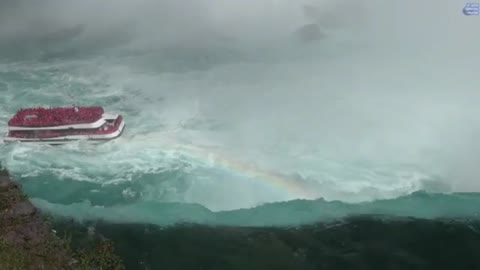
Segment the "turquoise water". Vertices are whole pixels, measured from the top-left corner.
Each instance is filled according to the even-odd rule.
[[[34,34],[24,27],[14,36],[8,34],[17,18],[0,16],[0,131],[5,133],[7,120],[21,107],[79,105],[104,107],[107,112],[122,113],[128,127],[120,139],[98,146],[79,143],[58,147],[28,145],[0,146],[1,162],[23,186],[36,205],[55,214],[82,219],[104,219],[117,222],[145,222],[163,224],[185,221],[212,224],[247,225],[282,225],[307,223],[358,214],[386,214],[427,218],[446,217],[477,218],[479,213],[477,138],[480,133],[477,106],[480,97],[472,78],[477,77],[478,56],[468,53],[480,43],[465,30],[476,23],[457,16],[452,4],[437,7],[441,19],[434,21],[407,7],[414,2],[395,7],[396,13],[388,17],[380,11],[393,5],[385,3],[365,4],[365,11],[329,19],[302,11],[302,4],[260,2],[215,6],[211,0],[198,2],[199,13],[188,21],[177,19],[184,9],[170,1],[143,1],[135,12],[144,11],[142,19],[129,20],[128,3],[99,5],[89,21],[72,14],[86,12],[89,2],[79,6],[51,1],[45,7],[44,25]],[[326,35],[318,40],[302,39],[296,30],[317,20]],[[50,4],[56,4],[67,16],[54,16],[47,11]],[[98,15],[113,6],[119,15],[111,19]],[[331,5],[320,9],[335,14],[340,6]],[[15,7],[20,17],[28,13],[27,6]],[[251,16],[249,22],[241,24],[240,14]],[[157,19],[162,26],[154,30],[151,26]],[[411,21],[402,20],[409,9]],[[158,20],[157,12],[166,15]],[[18,47],[11,44],[33,44]],[[414,25],[419,32],[410,31]]]
[[[64,216],[71,217],[79,221],[104,220],[115,223],[139,223],[156,224],[166,226],[183,222],[200,224],[242,226],[295,226],[320,222],[327,222],[351,216],[362,215],[384,215],[402,217],[409,217],[429,219],[446,218],[474,220],[479,220],[478,204],[480,200],[480,195],[475,193],[455,194],[448,195],[440,194],[431,194],[421,192],[390,200],[379,200],[354,204],[350,204],[337,201],[327,202],[323,200],[295,200],[286,202],[265,204],[251,209],[242,209],[227,211],[213,212],[198,204],[164,203],[149,201],[115,205],[106,207],[96,207],[88,202],[82,202],[65,205],[66,204],[52,203],[42,199],[35,199],[34,202],[42,208],[51,213],[60,213]]]

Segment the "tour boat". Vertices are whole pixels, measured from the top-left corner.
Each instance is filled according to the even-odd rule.
[[[61,144],[65,144],[74,141],[84,140],[97,143],[113,140],[121,136],[125,127],[124,121],[121,115],[117,114],[107,114],[102,107],[81,107],[73,106],[71,107],[45,108],[29,108],[20,110],[8,121],[8,132],[4,138],[4,143],[14,143],[18,142],[25,143],[45,143],[54,145]]]

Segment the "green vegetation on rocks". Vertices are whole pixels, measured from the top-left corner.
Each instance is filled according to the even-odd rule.
[[[112,243],[106,240],[94,241],[90,244],[88,249],[71,250],[69,237],[60,238],[50,228],[43,215],[33,206],[21,190],[21,186],[10,179],[8,172],[0,168],[0,270],[14,270],[43,269],[53,270],[60,269],[86,269],[90,270],[99,269],[124,269],[120,259],[115,255]]]

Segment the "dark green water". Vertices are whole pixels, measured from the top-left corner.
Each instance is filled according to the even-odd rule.
[[[469,31],[480,27],[480,21],[462,15],[463,4],[445,0],[389,2],[376,0],[366,1],[297,2],[287,1],[229,1],[203,0],[188,4],[166,0],[100,2],[91,0],[79,2],[22,0],[0,2],[0,132],[7,132],[7,120],[21,107],[79,105],[104,107],[106,111],[122,114],[128,127],[120,139],[95,147],[82,142],[60,147],[29,145],[0,146],[0,163],[7,168],[38,207],[56,217],[97,224],[97,232],[115,240],[130,269],[138,269],[140,261],[154,269],[478,269],[478,219],[480,213],[478,139],[480,133],[478,71],[480,39]],[[87,225],[58,223],[59,230],[71,226],[80,232]],[[180,221],[197,225],[176,226]],[[329,227],[331,222],[339,222],[344,225]]]

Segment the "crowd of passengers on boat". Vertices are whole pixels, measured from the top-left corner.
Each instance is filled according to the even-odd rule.
[[[22,126],[39,127],[50,126],[67,125],[87,123],[95,122],[101,117],[104,112],[102,107],[91,107],[87,109],[76,107],[69,108],[58,108],[54,109],[36,108],[24,109],[19,111],[8,123],[11,126]]]

